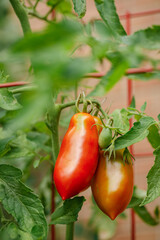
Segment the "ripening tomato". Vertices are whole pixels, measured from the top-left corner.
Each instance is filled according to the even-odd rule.
[[[92,180],[91,186],[93,195],[96,202],[100,209],[106,214],[113,220],[121,213],[125,210],[131,199],[133,191],[133,168],[131,163],[127,162],[123,163],[123,150],[117,150],[116,153],[116,159],[112,156],[109,161],[108,154],[104,155],[104,151],[100,152],[99,163],[95,174]]]
[[[94,118],[90,114],[86,113],[76,113],[71,119],[69,127],[63,139],[58,157],[55,165],[54,174],[54,179],[57,190],[62,198],[63,200],[67,199],[76,195],[90,186],[91,180],[95,172],[98,162],[98,154],[99,156],[98,147],[98,133]]]

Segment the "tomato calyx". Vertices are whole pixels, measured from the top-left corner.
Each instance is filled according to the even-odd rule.
[[[134,156],[131,154],[127,147],[124,149],[123,156],[123,162],[125,165],[125,162],[129,163],[133,165],[133,160],[135,160]]]

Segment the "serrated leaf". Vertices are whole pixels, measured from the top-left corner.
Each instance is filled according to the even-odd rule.
[[[121,35],[121,36],[126,35],[126,33],[123,27],[120,22],[119,18],[117,14],[116,9],[114,2],[114,0],[102,0],[104,1],[99,0],[95,0],[95,4],[98,11],[103,20],[114,36]]]
[[[115,150],[122,149],[140,141],[141,141],[146,137],[148,136],[149,132],[148,128],[157,122],[151,117],[142,117],[139,122],[135,122],[133,127],[125,134],[116,139],[115,144]]]
[[[1,89],[0,90],[0,107],[6,110],[16,110],[21,108],[22,106],[18,103],[16,98],[15,98],[11,92],[9,92],[7,88],[3,88]]]
[[[158,223],[150,214],[146,208],[147,207],[142,206],[142,207],[137,206],[133,208],[135,209],[134,210],[136,213],[143,221],[149,225],[154,226],[158,224]]]
[[[147,176],[147,182],[148,186],[147,191],[147,195],[143,201],[140,206],[142,206],[149,203],[153,201],[158,197],[160,196],[160,164],[160,146],[153,152],[156,157],[155,156],[155,160],[154,164],[150,170]]]
[[[133,95],[131,103],[129,107],[134,108],[136,108],[135,97]]]
[[[31,234],[32,229],[34,226],[41,225],[41,229],[45,230],[43,231],[43,235],[46,236],[47,234],[47,225],[46,220],[44,214],[44,210],[42,205],[38,197],[34,194],[33,194],[32,190],[27,187],[20,181],[22,174],[22,172],[18,169],[12,166],[4,164],[0,165],[0,200],[4,208],[8,213],[12,215],[19,229],[30,234]]]
[[[125,73],[126,70],[128,66],[125,62],[122,62],[118,64],[117,65],[112,67],[110,71],[104,76],[96,86],[94,90],[88,95],[90,96],[102,96],[106,94],[122,77]]]
[[[146,108],[147,104],[146,100],[145,103],[142,105],[140,110],[142,111],[140,112],[144,112]]]
[[[151,146],[156,149],[159,145],[160,147],[160,135],[158,127],[156,125],[152,125],[149,129],[149,133],[147,137],[149,142],[150,142]]]
[[[81,18],[85,15],[86,11],[86,0],[73,0],[74,8],[75,12],[77,13],[80,18]]]
[[[83,203],[85,200],[85,198],[83,197],[76,197],[72,199],[65,200],[62,207],[57,208],[54,212],[51,217],[51,223],[49,224],[68,224],[76,221],[78,217],[78,214],[82,207]]]
[[[151,49],[152,50],[156,49],[160,49],[160,27],[158,24],[157,26],[153,26],[143,30],[138,31],[133,34],[128,36],[122,37],[122,40],[125,44],[134,46],[133,45],[138,47],[139,46],[143,48]]]
[[[122,134],[126,133],[129,129],[129,122],[126,110],[124,109],[116,109],[111,115],[113,118],[113,127],[118,128],[120,128],[117,131]]]

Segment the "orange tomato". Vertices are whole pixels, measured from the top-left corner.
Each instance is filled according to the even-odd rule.
[[[95,174],[92,180],[91,186],[93,195],[96,202],[100,209],[106,214],[113,220],[121,213],[125,210],[131,199],[133,191],[133,169],[132,164],[127,162],[123,163],[123,150],[117,150],[116,153],[116,157],[115,160],[113,155],[109,161],[108,154],[104,156],[104,152],[100,152],[99,163]]]

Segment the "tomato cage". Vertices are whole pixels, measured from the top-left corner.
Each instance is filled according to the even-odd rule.
[[[119,16],[121,20],[125,20],[125,24],[126,24],[125,28],[128,35],[130,35],[131,31],[131,19],[136,18],[143,17],[151,15],[160,14],[160,9],[156,9],[156,10],[147,11],[143,12],[131,13],[129,11],[125,13],[127,14],[121,15]],[[133,84],[132,80],[128,78],[126,83],[127,85],[127,106],[129,106],[131,102],[133,95]],[[135,214],[133,209],[131,209],[131,234],[130,238],[131,240],[135,240],[136,238],[136,231]],[[19,81],[17,82],[12,82],[4,83],[0,84],[0,88],[7,88],[11,87],[22,86],[30,84],[29,82],[23,81]],[[134,69],[128,69],[126,73],[126,75],[129,74],[135,74],[151,72],[155,69],[151,68],[136,68]],[[141,158],[142,157],[148,157],[153,156],[153,153],[152,152],[140,153],[136,153],[134,150],[133,146],[129,146],[131,154],[135,157]],[[96,73],[91,73],[87,75],[87,78],[100,78],[104,76],[104,73],[100,72]],[[54,227],[52,224],[51,231],[51,240],[55,240],[55,236]],[[54,195],[54,187],[52,184],[52,198]],[[133,121],[134,120],[130,119],[130,127],[132,127]],[[54,209],[54,201],[52,201],[52,212]]]

